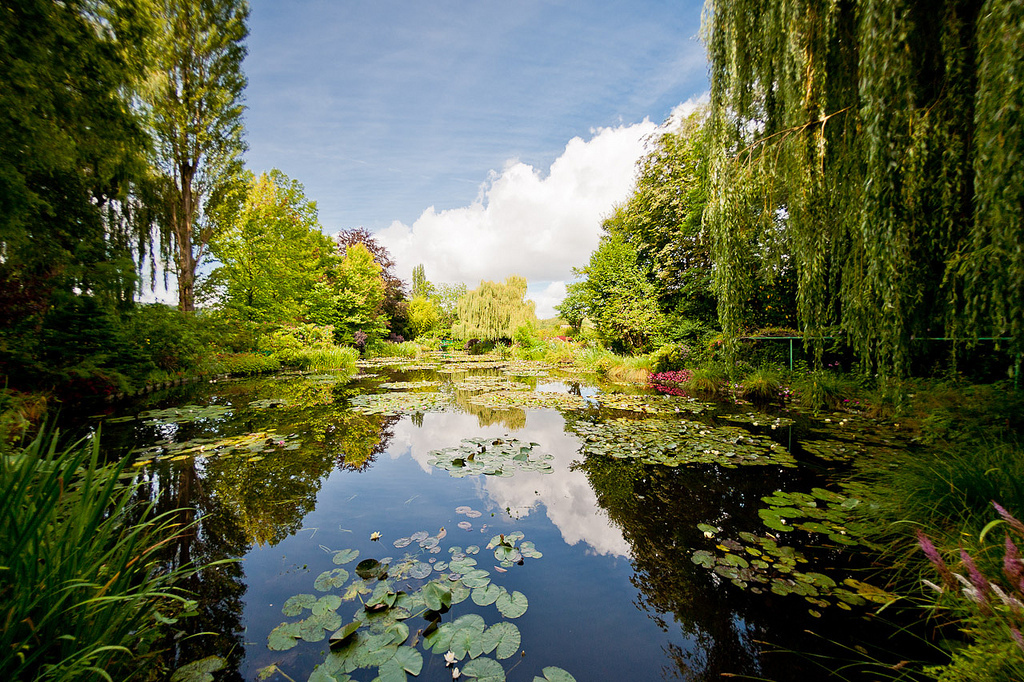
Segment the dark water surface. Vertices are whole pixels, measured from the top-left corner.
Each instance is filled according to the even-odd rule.
[[[826,437],[838,424],[794,414],[794,425],[739,424],[760,438],[772,438],[801,462],[794,468],[760,463],[730,468],[717,463],[669,466],[583,453],[580,431],[612,419],[679,419],[598,408],[593,400],[581,409],[482,407],[467,401],[479,392],[456,390],[451,382],[478,375],[504,379],[499,366],[439,374],[431,369],[364,368],[377,375],[345,384],[328,375],[289,375],[205,384],[151,395],[141,405],[121,406],[113,418],[182,405],[220,406],[191,420],[159,415],[127,421],[105,419],[104,443],[138,453],[141,475],[151,480],[164,509],[187,508],[198,525],[175,548],[175,562],[239,560],[203,571],[190,586],[202,602],[193,630],[213,633],[179,643],[180,664],[214,653],[226,657],[230,668],[217,674],[222,680],[388,680],[405,678],[381,662],[400,648],[423,663],[416,680],[452,680],[442,655],[426,648],[418,631],[429,630],[419,601],[407,619],[365,624],[348,644],[362,642],[366,653],[350,657],[348,678],[339,670],[313,672],[331,651],[327,637],[358,616],[369,621],[363,607],[379,580],[364,580],[362,594],[350,593],[357,563],[371,557],[391,564],[388,586],[415,595],[430,581],[453,587],[448,571],[434,568],[477,546],[475,570],[488,571],[483,580],[529,600],[525,614],[507,618],[494,604],[478,606],[475,594],[438,615],[442,626],[474,612],[487,624],[512,623],[522,638],[518,648],[482,655],[497,660],[507,679],[530,681],[555,665],[579,680],[712,680],[724,673],[773,680],[821,680],[844,663],[815,654],[841,655],[855,646],[887,643],[888,630],[871,622],[872,602],[837,609],[836,598],[772,592],[772,584],[730,579],[728,567],[713,570],[694,561],[698,551],[756,559],[757,552],[732,544],[741,532],[778,540],[807,558],[796,569],[827,576],[839,586],[850,575],[866,581],[857,553],[819,533],[769,531],[758,513],[773,492],[837,488],[829,479],[843,457],[811,455],[799,445]],[[550,473],[517,470],[513,475],[456,475],[431,463],[431,451],[460,445],[463,438],[531,442],[530,461],[549,454]],[[448,406],[400,415],[363,414],[352,410],[351,400],[361,394],[390,392],[377,386],[384,381],[440,381],[417,392],[442,392]],[[268,648],[268,636],[283,623],[299,623],[318,612],[307,609],[288,617],[281,611],[289,597],[301,594],[342,597],[341,606],[322,601],[323,627],[285,638],[286,647]],[[516,378],[538,389],[585,397],[616,390],[552,371],[548,376]],[[501,565],[486,544],[499,533],[534,545],[540,555]],[[685,419],[721,427],[723,414],[753,411],[751,406],[729,404]],[[314,585],[323,573],[341,568],[348,574],[343,584],[319,589]],[[409,627],[407,639],[394,633],[389,649],[382,632],[397,621]],[[359,558],[338,565],[335,552],[358,549]],[[767,561],[769,573],[785,578],[785,568]],[[417,563],[432,569],[428,576],[414,578]],[[467,652],[456,665],[464,669],[472,656]],[[717,527],[710,538],[697,524]],[[427,541],[407,540],[420,530]],[[270,398],[285,404],[250,404]]]

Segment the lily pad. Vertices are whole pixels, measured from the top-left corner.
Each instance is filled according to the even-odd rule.
[[[357,564],[355,571],[358,576],[364,579],[369,579],[378,577],[387,570],[387,566],[377,560],[372,558],[367,558]]]
[[[521,633],[515,624],[503,621],[490,626],[483,634],[483,653],[489,654],[493,652],[498,660],[510,658],[517,652],[521,643]]]
[[[518,618],[527,611],[529,602],[527,598],[523,593],[516,591],[509,593],[505,590],[498,598],[495,603],[496,607],[502,615],[508,618]]]
[[[333,554],[332,558],[332,562],[337,565],[343,565],[351,562],[359,556],[359,550],[355,549],[343,549]]]
[[[223,657],[212,655],[184,665],[178,668],[170,677],[170,682],[213,682],[214,678],[212,674],[226,667],[226,662]]]
[[[288,598],[285,602],[282,608],[283,615],[291,617],[298,616],[305,609],[311,609],[317,600],[317,596],[310,594],[299,594]]]
[[[550,666],[542,669],[543,677],[535,677],[533,682],[577,682],[575,678],[568,672],[561,668]]]
[[[333,588],[341,587],[349,579],[349,574],[347,570],[340,568],[326,571],[318,575],[314,583],[314,588],[319,591],[325,592]]]
[[[462,670],[462,674],[469,678],[477,679],[480,682],[505,682],[506,678],[504,670],[499,662],[489,658],[482,657],[467,662]]]

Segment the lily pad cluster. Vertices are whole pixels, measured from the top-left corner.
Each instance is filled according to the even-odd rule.
[[[809,563],[804,554],[792,547],[780,545],[776,539],[742,531],[739,536],[745,543],[730,539],[720,540],[717,547],[721,554],[706,550],[698,550],[692,555],[691,562],[713,571],[722,578],[728,580],[738,587],[759,595],[765,591],[782,596],[793,594],[804,597],[813,607],[808,611],[816,618],[822,614],[816,609],[834,605],[846,610],[872,602],[882,604],[892,601],[894,596],[878,588],[852,578],[847,578],[841,582],[823,573],[798,570],[798,566]],[[699,529],[711,528],[705,534],[717,532],[717,528],[700,524]]]
[[[462,391],[499,391],[503,390],[514,391],[523,391],[531,389],[528,384],[512,381],[505,376],[498,377],[492,376],[472,375],[454,383],[456,389]]]
[[[757,511],[765,526],[778,532],[791,532],[797,529],[826,536],[833,542],[846,546],[861,545],[874,549],[881,549],[866,539],[873,529],[871,525],[857,520],[853,512],[862,503],[859,498],[847,496],[815,486],[810,493],[778,491],[761,499],[770,506]]]
[[[455,666],[451,675],[491,682],[504,682],[507,674],[501,661],[511,659],[521,649],[522,637],[519,628],[511,621],[525,614],[530,604],[525,594],[492,584],[489,572],[476,568],[476,561],[458,548],[452,548],[452,561],[427,563],[410,553],[397,562],[390,558],[362,560],[355,566],[353,578],[345,567],[321,572],[313,587],[326,595],[300,594],[289,598],[282,607],[283,615],[301,620],[282,622],[268,636],[268,648],[281,652],[295,647],[299,641],[329,642],[330,651],[309,677],[310,682],[351,682],[350,674],[361,669],[377,669],[376,682],[403,682],[422,673],[425,655],[443,655],[447,666]],[[469,598],[479,607],[494,606],[502,618],[491,625],[478,613],[468,613],[452,618],[451,611]],[[421,550],[441,539],[422,531],[395,542],[396,548],[418,542]],[[542,682],[576,682],[572,676],[558,667],[544,668]],[[359,557],[358,549],[334,552],[333,563],[347,566]],[[351,617],[343,616],[343,604],[359,599],[359,604]],[[277,663],[263,670],[280,671]]]
[[[290,406],[290,401],[285,398],[270,398],[268,399],[256,400],[249,402],[249,407],[262,410]]]
[[[194,422],[204,420],[221,418],[230,414],[232,410],[231,406],[213,404],[204,406],[198,405],[187,405],[157,410],[151,410],[145,411],[136,416],[126,416],[109,419],[108,423],[119,423],[140,420],[147,424],[177,424]]]
[[[152,446],[135,450],[140,458],[132,465],[138,467],[144,466],[156,460],[182,461],[191,458],[224,457],[233,455],[247,457],[248,461],[259,461],[267,453],[285,450],[295,450],[301,447],[298,434],[282,436],[271,431],[264,431],[223,438],[197,438],[178,443],[167,440],[160,441]]]
[[[730,468],[749,465],[764,465],[795,467],[797,463],[784,447],[765,437],[753,435],[739,427],[724,426],[712,427],[699,422],[670,419],[653,419],[637,420],[619,418],[595,423],[579,422],[572,427],[583,441],[582,449],[585,455],[609,456],[620,459],[639,459],[645,463],[675,466],[698,464],[715,464]]]
[[[521,531],[516,531],[507,535],[501,534],[492,537],[485,549],[494,549],[495,559],[500,562],[502,566],[507,568],[515,564],[522,564],[526,558],[539,558],[543,556],[536,548],[532,541],[523,541],[524,535]],[[519,541],[519,547],[515,546]]]
[[[365,394],[354,396],[351,400],[351,410],[365,414],[378,414],[389,415],[412,414],[419,412],[443,411],[451,407],[451,400],[447,395],[439,392],[413,392],[404,391],[388,394]]]
[[[440,373],[457,373],[480,369],[501,369],[505,367],[506,362],[498,360],[484,360],[480,361],[474,361],[454,362],[446,363],[436,369]]]
[[[549,454],[535,454],[534,450],[539,444],[531,442],[527,443],[514,438],[489,438],[479,437],[462,440],[460,445],[440,450],[430,450],[428,463],[448,471],[455,477],[462,477],[472,475],[512,476],[516,471],[531,471],[552,474],[553,470],[549,462],[555,458]]]
[[[654,395],[607,393],[597,394],[596,399],[603,408],[635,412],[645,414],[661,415],[674,414],[684,412],[696,414],[715,409],[715,405],[708,403],[703,403],[691,398],[666,395]]]
[[[422,381],[402,381],[382,383],[377,387],[392,390],[398,390],[400,391],[438,387],[440,382],[424,380]]]
[[[718,415],[718,418],[735,423],[742,423],[749,424],[756,427],[761,426],[767,426],[773,429],[782,428],[794,425],[795,421],[790,418],[782,416],[774,416],[763,413],[751,412],[744,414]]]
[[[566,393],[561,393],[541,391],[497,391],[495,392],[485,393],[470,397],[469,402],[482,406],[500,409],[505,408],[544,408],[583,409],[590,406],[590,402],[584,398]]]

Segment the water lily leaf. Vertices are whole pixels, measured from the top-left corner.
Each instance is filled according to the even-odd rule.
[[[282,623],[271,631],[268,636],[268,649],[275,651],[285,651],[293,648],[296,644],[300,634],[299,624],[295,622],[290,623]]]
[[[697,550],[690,560],[694,563],[710,569],[715,565],[715,557],[711,552],[704,550]]]
[[[314,583],[314,588],[319,591],[327,591],[333,588],[339,588],[348,580],[349,574],[345,569],[340,568],[322,572],[317,578]]]
[[[283,615],[291,617],[297,616],[305,609],[311,609],[317,600],[316,596],[311,594],[299,594],[288,598],[285,602],[282,608]]]
[[[329,638],[331,646],[333,646],[345,640],[357,631],[363,624],[360,620],[356,620],[335,631]]]
[[[498,586],[492,583],[483,587],[477,588],[472,591],[472,599],[474,603],[480,606],[488,606],[494,603],[502,593],[502,589]]]
[[[518,591],[515,591],[510,594],[506,592],[501,595],[495,602],[497,608],[502,615],[508,618],[517,618],[525,613],[528,608],[528,599],[524,594]]]
[[[349,563],[358,557],[360,552],[356,549],[343,549],[333,554],[332,560],[335,565],[343,565]]]
[[[466,555],[473,555],[478,554],[480,550],[479,546],[473,545],[469,545],[465,550]]]
[[[377,578],[388,568],[376,559],[369,558],[362,561],[357,564],[355,571],[358,576],[364,579]]]
[[[452,604],[454,605],[466,600],[470,595],[470,588],[466,587],[460,580],[451,584],[450,588],[452,592]]]
[[[521,633],[515,624],[508,622],[499,622],[488,628],[483,634],[483,653],[490,654],[493,650],[497,659],[506,659],[514,655],[521,645]]]
[[[418,562],[409,569],[408,574],[411,578],[418,579],[425,578],[431,574],[433,567],[428,563]]]
[[[355,580],[346,589],[343,598],[346,601],[350,601],[355,599],[361,595],[370,594],[372,590],[364,580]]]
[[[577,682],[575,678],[569,673],[563,669],[553,666],[543,668],[542,672],[545,677],[535,677],[533,682]]]
[[[419,591],[426,605],[430,610],[437,611],[450,607],[452,602],[452,592],[450,588],[435,581],[430,581]]]
[[[474,569],[464,574],[463,573],[462,581],[465,586],[471,588],[476,588],[483,587],[490,583],[489,572],[481,569]]]
[[[472,659],[482,655],[484,646],[483,639],[483,632],[473,628],[464,627],[458,629],[453,633],[449,648],[459,660],[468,656]]]
[[[170,682],[213,682],[214,678],[211,673],[221,670],[226,666],[226,662],[224,658],[215,655],[211,655],[202,659],[186,664],[180,667],[171,675]]]
[[[342,600],[340,596],[336,595],[325,595],[318,600],[312,607],[312,613],[315,615],[322,615],[330,611],[335,611],[340,607]]]
[[[405,673],[415,676],[419,675],[423,666],[422,653],[410,647],[400,646],[390,660],[380,667],[380,680],[389,682],[393,679],[406,680]],[[400,672],[402,677],[397,677]]]
[[[505,682],[506,679],[504,670],[499,662],[489,658],[477,658],[466,663],[462,670],[462,674],[467,677],[476,679],[480,682]]]

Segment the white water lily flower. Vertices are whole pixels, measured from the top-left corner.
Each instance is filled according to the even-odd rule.
[[[444,659],[446,663],[446,667],[454,664],[457,660],[457,659],[453,652],[450,650],[444,654]]]
[[[456,667],[452,669],[452,677],[453,679],[457,679],[460,677],[461,673],[459,669],[459,668]]]
[[[381,538],[381,534],[379,531],[375,531],[371,533],[370,538],[372,541],[376,541],[380,539]]]

